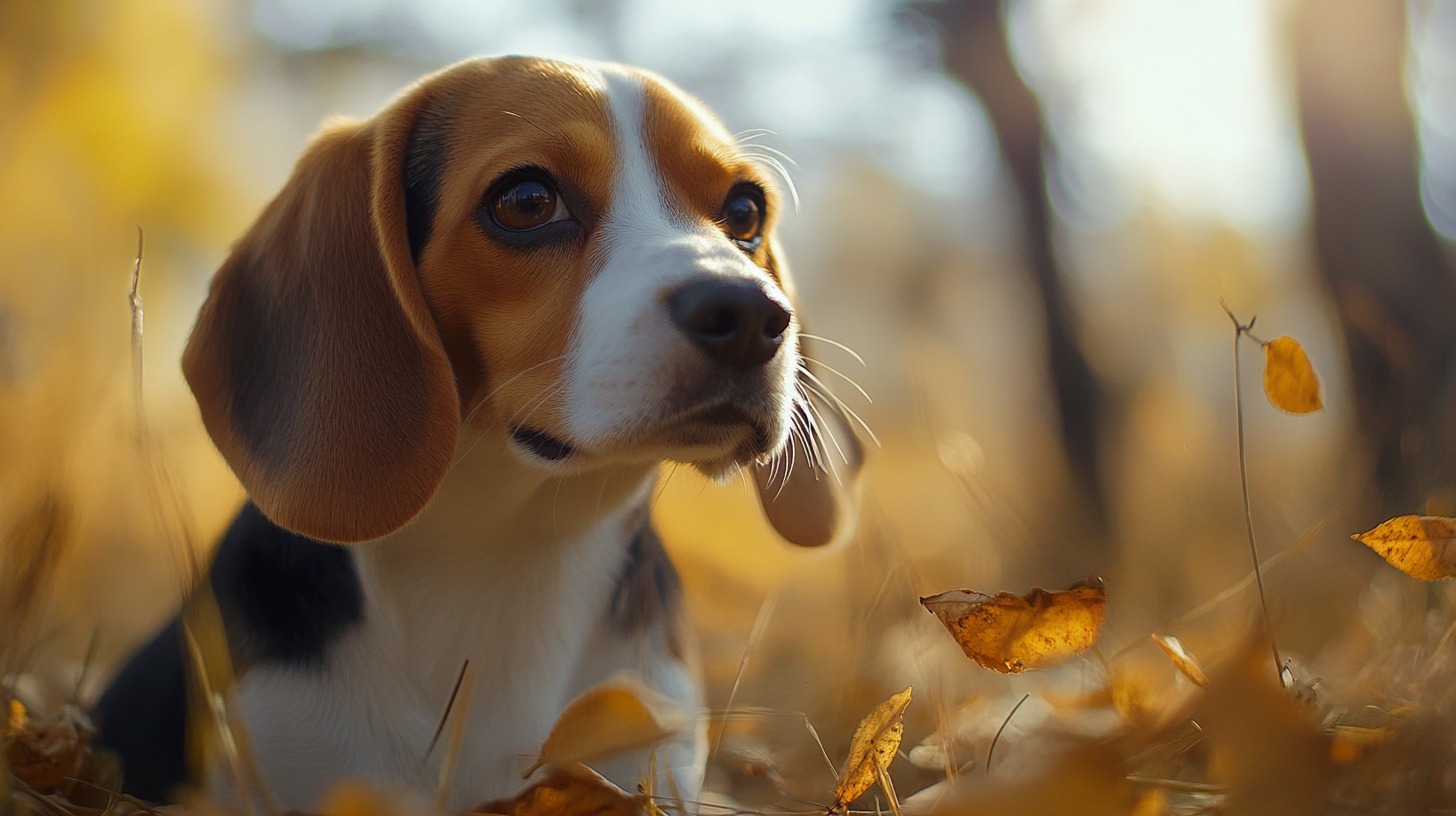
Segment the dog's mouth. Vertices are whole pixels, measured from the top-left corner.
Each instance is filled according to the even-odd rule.
[[[707,449],[730,448],[732,458],[746,461],[764,454],[771,444],[767,421],[757,411],[730,401],[696,406],[652,423],[649,428],[616,440],[608,449],[629,449],[638,447],[663,453],[675,448],[696,451],[696,455],[688,453],[688,461],[696,461]],[[540,429],[520,425],[511,431],[511,438],[525,453],[545,462],[560,463],[582,452],[575,445]]]
[[[558,462],[566,459],[574,453],[574,448],[569,444],[551,435],[539,430],[524,427],[518,427],[512,431],[512,437],[517,444],[532,454],[547,461]]]

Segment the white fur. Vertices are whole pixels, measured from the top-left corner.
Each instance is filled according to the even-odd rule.
[[[570,356],[566,426],[571,440],[592,453],[611,454],[629,445],[628,455],[662,457],[665,452],[680,460],[712,459],[722,455],[721,443],[684,450],[680,443],[668,449],[651,444],[652,425],[684,407],[664,383],[689,381],[702,367],[698,353],[673,325],[660,295],[692,279],[704,277],[744,278],[757,282],[766,294],[789,306],[777,284],[713,225],[672,212],[643,132],[643,88],[638,77],[617,67],[603,66],[621,156],[611,203],[602,225],[605,261],[583,295],[578,314],[578,328]],[[789,326],[780,352],[765,367],[765,396],[773,400],[772,413],[786,418],[797,362],[795,327]],[[774,441],[777,448],[788,433],[785,426]]]
[[[650,467],[620,468],[557,478],[521,464],[511,451],[482,442],[455,468],[422,518],[402,531],[358,550],[367,619],[331,648],[324,669],[260,667],[245,675],[240,694],[242,710],[267,785],[285,807],[308,808],[339,778],[359,777],[434,794],[444,747],[424,756],[465,660],[469,660],[476,678],[450,807],[457,811],[512,794],[525,784],[520,778],[567,702],[581,691],[623,670],[634,671],[696,715],[701,705],[692,670],[670,655],[666,621],[631,639],[613,630],[604,612],[626,559],[635,513],[651,483]],[[701,783],[701,753],[696,732],[658,750],[658,765],[690,796]],[[646,773],[645,753],[612,762],[613,780],[630,791]]]

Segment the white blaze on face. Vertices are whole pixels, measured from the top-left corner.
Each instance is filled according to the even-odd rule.
[[[599,228],[595,263],[599,266],[581,299],[567,373],[565,427],[572,443],[589,452],[680,456],[689,460],[723,459],[730,451],[669,444],[653,437],[663,422],[713,396],[707,389],[715,373],[709,361],[678,329],[667,310],[666,299],[686,282],[712,277],[754,280],[769,297],[788,303],[777,283],[702,215],[674,211],[644,133],[645,95],[641,77],[615,66],[601,66],[619,151],[611,199]],[[786,439],[791,394],[798,361],[794,325],[786,331],[781,350],[765,365],[759,402],[777,418],[768,430],[774,450]],[[720,127],[705,119],[703,127]]]

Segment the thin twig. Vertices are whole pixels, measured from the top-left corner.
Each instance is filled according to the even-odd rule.
[[[985,767],[985,771],[988,775],[991,770],[991,765],[995,749],[1003,732],[1019,709],[1031,695],[1027,692],[1011,710],[998,728],[989,747]]]
[[[442,816],[449,812],[449,799],[461,760],[466,727],[470,712],[470,703],[475,683],[472,668],[467,660],[462,669],[458,699],[454,702],[453,725],[447,751],[442,760],[439,777],[436,804],[436,812]]]
[[[144,314],[139,288],[140,277],[144,245],[144,230],[138,225],[138,243],[129,292],[129,299],[131,315],[131,338],[134,402],[137,418],[138,439],[144,438],[145,426],[145,416],[143,410],[143,352]]]
[[[467,658],[463,663],[436,728],[421,759],[420,769],[423,770],[446,727],[469,668],[469,661]]]
[[[1220,305],[1233,324],[1235,330],[1233,351],[1234,361],[1237,443],[1240,478],[1247,536],[1251,554],[1264,627],[1275,665],[1276,677],[1283,684],[1282,673],[1283,662],[1276,643],[1265,590],[1252,517],[1250,494],[1248,483],[1244,420],[1242,405],[1239,343],[1243,335],[1248,334],[1255,342],[1259,342],[1250,332],[1257,318],[1251,318],[1247,324],[1242,324],[1220,298]]]
[[[731,711],[751,655],[759,644],[776,607],[777,595],[769,595],[764,599],[751,629],[724,707],[726,711]],[[710,767],[720,748],[727,729],[725,721],[720,728],[703,767]]]

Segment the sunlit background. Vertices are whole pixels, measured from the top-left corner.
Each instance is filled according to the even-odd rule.
[[[190,551],[203,552],[242,494],[204,434],[175,362],[212,270],[285,177],[309,135],[330,115],[368,116],[417,76],[470,55],[520,53],[626,61],[660,72],[710,104],[729,126],[786,155],[800,206],[784,223],[785,242],[814,330],[852,347],[864,361],[827,347],[821,358],[856,382],[837,388],[876,433],[857,538],[833,553],[794,552],[771,537],[744,487],[673,475],[657,514],[685,577],[705,650],[713,706],[724,707],[756,618],[764,622],[732,704],[807,713],[830,742],[842,740],[866,705],[911,682],[942,712],[969,695],[1013,698],[1048,679],[990,676],[966,662],[917,598],[959,586],[990,592],[1105,577],[1112,607],[1101,647],[1055,681],[1095,683],[1124,654],[1150,649],[1146,634],[1172,626],[1195,648],[1223,649],[1255,614],[1256,597],[1242,590],[1187,617],[1249,574],[1235,432],[1233,329],[1219,299],[1267,339],[1286,333],[1302,341],[1323,377],[1327,408],[1309,418],[1279,414],[1258,393],[1260,351],[1246,344],[1243,381],[1253,519],[1267,560],[1271,610],[1286,650],[1326,675],[1361,665],[1395,641],[1428,637],[1422,612],[1450,594],[1395,580],[1349,535],[1399,512],[1456,513],[1456,278],[1456,1],[1334,3],[1286,0],[1011,0],[899,0],[684,2],[661,0],[53,0],[0,6],[0,525],[16,525],[46,499],[56,504],[63,569],[32,643],[33,671],[72,676],[92,642],[100,678],[177,604]],[[138,455],[127,290],[140,226],[144,228],[145,400],[151,458]],[[740,746],[766,745],[791,780],[824,775],[802,726],[767,720],[735,725]],[[178,505],[158,508],[147,487],[165,477]],[[929,708],[907,733],[907,745],[933,726]]]

